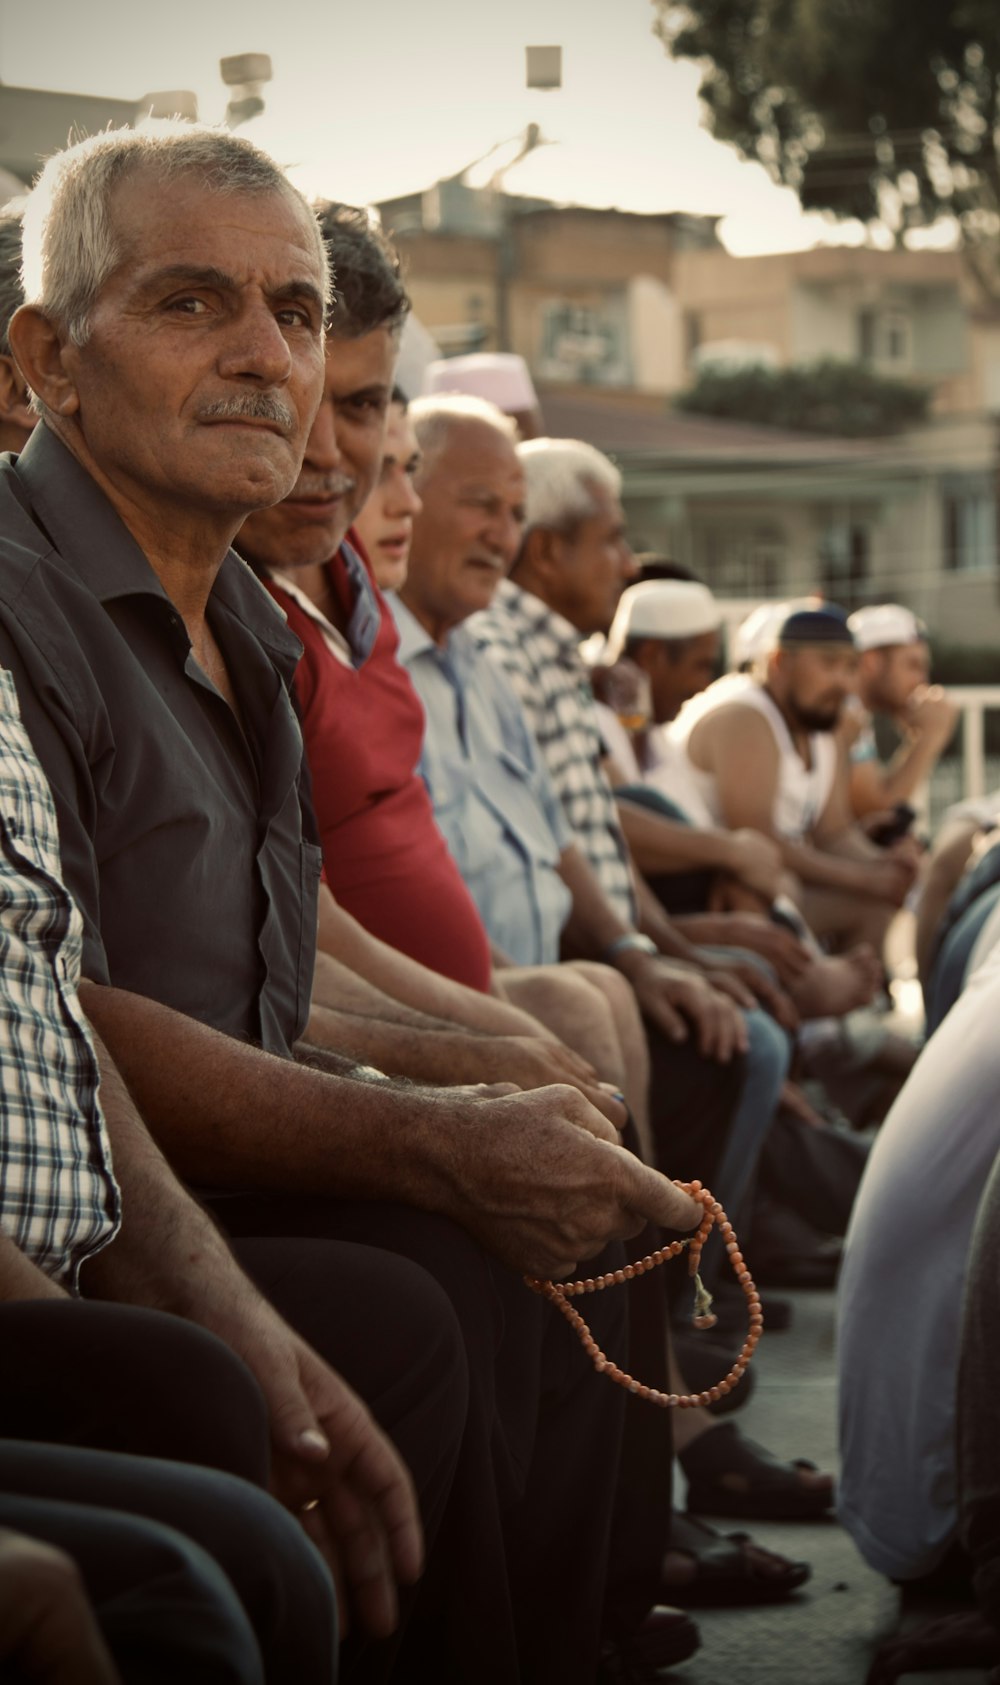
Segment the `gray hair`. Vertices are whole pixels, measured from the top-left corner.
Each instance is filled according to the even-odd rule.
[[[8,331],[11,319],[23,301],[21,278],[21,199],[4,208],[0,215],[0,356],[10,356]]]
[[[526,534],[536,527],[562,531],[598,513],[595,490],[603,490],[616,499],[621,493],[622,475],[610,459],[590,444],[580,440],[541,438],[527,441],[518,446],[517,452],[526,480]]]
[[[147,169],[162,183],[193,174],[212,193],[280,193],[301,206],[312,227],[316,221],[305,201],[271,157],[247,139],[225,130],[178,120],[149,120],[137,129],[109,130],[78,142],[49,158],[26,200],[23,215],[23,297],[64,328],[75,345],[84,345],[89,335],[89,314],[102,287],[123,261],[128,251],[122,231],[115,227],[109,204],[116,188],[135,173]],[[329,297],[329,277],[325,250],[317,227],[315,248],[323,270],[325,295]]]
[[[514,444],[517,437],[516,423],[493,403],[474,395],[446,392],[416,399],[410,404],[408,413],[423,455],[425,470],[429,459],[445,446],[452,431],[463,422],[472,421],[487,425]]]

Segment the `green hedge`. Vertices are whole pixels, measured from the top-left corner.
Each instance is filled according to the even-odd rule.
[[[675,399],[676,409],[792,430],[844,437],[866,437],[890,434],[920,423],[926,416],[931,388],[881,377],[861,363],[827,359],[777,370],[761,365],[716,365],[703,368],[692,388]]]

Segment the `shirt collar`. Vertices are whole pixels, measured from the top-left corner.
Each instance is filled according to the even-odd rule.
[[[440,667],[457,673],[463,681],[467,680],[478,661],[478,651],[475,639],[464,624],[454,625],[443,645],[438,645],[423,626],[395,593],[389,593],[388,599],[391,603],[400,639],[398,659],[405,666],[421,655],[429,654]]]
[[[127,596],[148,595],[170,602],[154,570],[101,489],[69,449],[42,420],[11,468],[27,491],[31,515],[60,555],[71,563],[100,602],[105,603]],[[275,655],[297,659],[301,646],[286,626],[272,599],[241,558],[231,549],[224,558],[210,595],[224,606]]]
[[[437,646],[427,630],[402,601],[396,593],[387,593],[387,599],[390,603],[400,639],[398,657],[401,663],[406,664],[428,651],[437,652]]]
[[[574,665],[583,664],[578,650],[582,635],[566,618],[546,605],[542,599],[518,586],[512,580],[504,579],[498,589],[498,599],[503,609],[520,619],[523,624],[531,626],[542,632],[557,646],[560,656]]]

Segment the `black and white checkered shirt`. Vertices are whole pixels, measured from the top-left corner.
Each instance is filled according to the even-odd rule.
[[[49,788],[21,721],[13,678],[0,668],[0,1227],[41,1270],[73,1289],[81,1262],[110,1240],[120,1224],[120,1196],[111,1168],[109,1144],[98,1102],[98,1066],[77,997],[83,925],[80,913],[62,883],[56,816]]]
[[[636,901],[627,845],[618,820],[613,794],[601,765],[603,744],[587,670],[579,652],[580,632],[533,594],[503,580],[491,608],[475,615],[466,624],[479,645],[504,669],[518,695],[543,754],[576,843],[594,871],[608,899],[621,918],[632,925],[636,918]]]

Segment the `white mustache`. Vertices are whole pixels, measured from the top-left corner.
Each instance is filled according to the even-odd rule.
[[[199,411],[198,419],[205,421],[250,419],[273,422],[289,433],[293,431],[296,424],[295,414],[290,407],[274,395],[260,392],[241,394],[218,400],[205,406]]]

